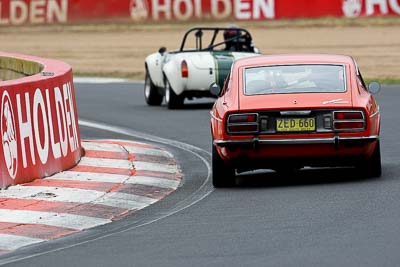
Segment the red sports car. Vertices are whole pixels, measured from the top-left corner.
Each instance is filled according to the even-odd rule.
[[[379,138],[380,126],[380,118],[379,107],[373,95],[380,90],[380,85],[374,81],[367,87],[353,57],[338,55],[323,55],[306,54],[302,55],[284,55],[262,56],[235,61],[222,89],[216,84],[210,85],[210,91],[219,97],[212,108],[211,115],[211,127],[213,143],[212,154],[213,186],[218,187],[234,186],[236,173],[260,169],[286,170],[302,168],[306,166],[353,166],[360,169],[364,175],[378,178],[381,174],[381,164]]]

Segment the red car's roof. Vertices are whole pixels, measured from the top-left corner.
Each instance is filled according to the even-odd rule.
[[[354,64],[354,61],[352,57],[343,55],[321,54],[282,54],[278,55],[267,55],[240,59],[236,61],[236,67],[249,66],[273,65],[290,64],[304,64],[308,63],[329,64]]]

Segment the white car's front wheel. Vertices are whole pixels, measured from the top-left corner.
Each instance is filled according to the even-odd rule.
[[[184,100],[185,99],[181,96],[176,95],[167,79],[165,79],[165,99],[168,109],[176,109],[182,107]]]
[[[157,106],[161,105],[163,98],[162,94],[158,91],[158,89],[153,83],[151,80],[151,78],[147,70],[146,71],[144,89],[144,93],[145,99],[147,104],[151,106]]]

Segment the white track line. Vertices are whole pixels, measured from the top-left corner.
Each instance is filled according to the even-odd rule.
[[[15,250],[19,248],[20,247],[34,244],[47,241],[43,239],[33,238],[22,236],[13,235],[5,234],[0,234],[0,250]]]
[[[122,183],[126,182],[129,178],[130,176],[126,175],[110,174],[105,173],[83,172],[68,171],[65,171],[58,173],[50,177],[47,179],[62,180],[82,181],[95,182],[116,183]]]
[[[126,151],[121,145],[115,144],[100,143],[90,142],[82,142],[82,145],[84,149],[89,150],[101,151],[114,152],[126,152]]]
[[[146,205],[154,203],[157,199],[131,194],[116,192],[108,193],[92,190],[81,189],[77,188],[34,186],[16,186],[0,192],[0,197],[5,198],[19,198],[35,200],[57,201],[62,202],[86,203],[99,204],[120,208],[129,209],[135,209],[142,208]]]
[[[133,169],[133,167],[132,162],[128,160],[114,159],[93,158],[83,157],[79,163],[79,167],[86,166],[95,167],[116,168],[128,169]]]
[[[103,197],[93,202],[94,204],[98,204],[117,207],[127,209],[141,209],[146,207],[158,201],[158,199],[149,198],[145,197],[128,194],[127,194],[113,192],[107,194]],[[130,198],[122,196],[124,195],[128,195],[129,197]]]
[[[115,192],[109,192],[111,193],[107,193],[102,197],[97,199],[92,202],[94,204],[98,204],[115,207],[126,209],[141,209],[158,201],[158,199],[148,197],[125,193]]]
[[[146,171],[156,171],[170,173],[175,173],[179,170],[176,165],[172,165],[156,163],[143,162],[139,161],[134,161],[132,167],[132,162],[128,160],[113,159],[91,158],[85,157],[80,160],[79,166],[103,167],[109,168],[113,168],[132,169]]]
[[[151,156],[167,157],[170,158],[173,156],[171,154],[163,150],[157,149],[148,148],[131,146],[124,146],[128,151],[130,153],[139,154],[143,154]]]
[[[78,230],[81,230],[112,222],[110,219],[97,218],[93,217],[79,215],[63,213],[45,212],[40,211],[18,210],[4,209],[0,209],[0,221],[5,222],[11,223],[30,224],[44,224],[53,226],[66,228]]]
[[[149,186],[153,186],[168,189],[175,189],[179,187],[180,183],[180,181],[168,179],[164,179],[155,177],[141,176],[132,176],[127,182],[127,183],[145,185]]]
[[[88,203],[93,201],[103,196],[104,192],[97,191],[72,188],[51,187],[43,186],[15,186],[7,188],[9,189],[0,192],[0,197],[5,198],[15,198],[36,200],[57,201],[67,202],[84,203]]]
[[[88,182],[96,182],[115,183],[138,184],[158,187],[170,189],[174,189],[180,186],[180,181],[162,178],[157,177],[141,176],[132,176],[111,174],[99,173],[82,172],[68,171],[63,171],[65,172],[58,173],[48,178],[52,180],[66,180]]]
[[[134,166],[135,170],[148,171],[156,171],[161,172],[172,173],[173,174],[178,172],[178,167],[175,165],[171,165],[156,163],[143,162],[139,161],[134,161]]]
[[[125,139],[92,139],[92,141],[103,143],[117,143],[122,142],[123,144],[123,146],[129,146],[128,144],[135,147],[135,146],[139,146],[141,145],[147,147],[152,147],[155,149],[159,149],[158,147],[154,147],[154,146],[148,143],[137,141],[138,140],[133,141]]]

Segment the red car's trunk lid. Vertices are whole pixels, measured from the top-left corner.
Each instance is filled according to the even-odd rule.
[[[347,89],[347,92],[339,93],[302,93],[296,94],[292,93],[288,94],[275,94],[257,95],[247,96],[239,93],[239,110],[274,110],[307,109],[322,108],[320,109],[329,108],[352,108],[352,102],[351,91]]]

